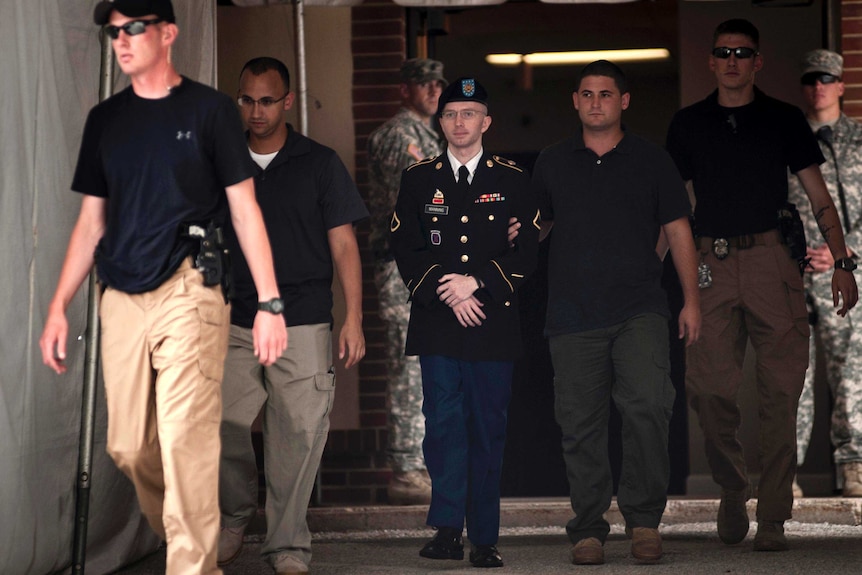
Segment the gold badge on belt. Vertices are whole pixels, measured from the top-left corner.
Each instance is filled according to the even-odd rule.
[[[719,260],[723,260],[728,256],[729,252],[729,243],[727,239],[723,238],[715,238],[712,245],[712,250],[715,256]]]

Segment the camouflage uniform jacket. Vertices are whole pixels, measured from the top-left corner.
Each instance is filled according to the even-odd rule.
[[[395,207],[403,170],[420,160],[439,155],[442,151],[439,135],[434,129],[423,122],[419,115],[403,106],[398,113],[371,134],[368,141],[369,199],[371,216],[370,245],[375,258],[387,260],[391,258],[389,247],[389,223]]]
[[[841,219],[847,247],[855,254],[862,254],[862,125],[842,113],[833,128],[833,145],[837,166],[825,142],[818,140],[821,149],[826,161],[820,167],[825,182]],[[796,176],[791,176],[789,180],[789,201],[796,204],[805,225],[806,238],[808,245],[813,247],[821,245],[824,241],[811,210],[810,202]],[[836,179],[836,168],[843,187],[846,209],[850,221],[846,223],[838,193]],[[822,274],[806,274],[806,281],[812,275],[824,275],[831,279],[832,273]]]

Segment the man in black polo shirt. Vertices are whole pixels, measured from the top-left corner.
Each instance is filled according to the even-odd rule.
[[[311,556],[311,537],[306,521],[306,513],[329,428],[329,417],[335,393],[332,341],[333,267],[337,269],[344,296],[347,314],[338,339],[338,358],[348,369],[361,360],[365,352],[362,318],[361,263],[353,225],[369,214],[348,172],[334,151],[296,132],[283,118],[293,103],[288,70],[278,59],[263,57],[250,60],[241,71],[238,99],[240,113],[248,129],[248,150],[257,165],[255,192],[272,242],[277,282],[285,303],[282,311],[292,346],[270,366],[261,366],[255,361],[250,329],[259,298],[243,257],[235,262],[236,295],[233,304],[223,390],[222,449],[220,471],[220,500],[223,526],[219,543],[219,562],[223,565],[235,559],[241,550],[244,530],[256,513],[258,473],[250,433],[251,424],[264,406],[263,431],[266,483],[266,534],[261,553],[278,574],[307,574]],[[235,248],[236,236],[228,229],[228,245]]]
[[[735,18],[717,26],[709,66],[716,76],[718,87],[708,98],[676,113],[669,129],[667,146],[695,199],[695,229],[702,273],[701,298],[704,322],[702,340],[688,349],[686,387],[689,402],[699,416],[713,478],[722,488],[717,531],[722,541],[731,544],[743,541],[750,527],[745,503],[750,493],[742,446],[736,437],[741,418],[737,401],[747,340],[751,339],[757,355],[757,387],[760,400],[760,476],[754,549],[760,551],[787,550],[782,523],[791,517],[793,480],[796,463],[796,410],[808,362],[808,324],[799,263],[792,258],[779,227],[778,215],[787,200],[787,169],[797,175],[806,192],[821,231],[836,261],[832,284],[833,301],[842,317],[857,302],[857,290],[836,209],[828,193],[818,166],[824,159],[801,110],[763,94],[754,85],[755,74],[762,68],[758,30],[748,21]]]
[[[665,506],[669,477],[668,432],[675,393],[670,378],[668,303],[661,284],[663,249],[656,253],[661,231],[667,239],[686,300],[679,317],[679,336],[690,344],[698,338],[700,321],[695,252],[688,220],[690,205],[682,181],[667,152],[623,130],[620,117],[631,101],[624,75],[617,66],[602,59],[583,68],[573,100],[584,130],[542,152],[535,165],[533,188],[540,199],[543,233],[553,227],[549,253],[549,291],[546,329],[555,373],[555,413],[560,426],[574,517],[567,525],[574,564],[603,564],[603,545],[610,528],[603,516],[610,506],[613,489],[608,451],[608,421],[611,398],[623,417],[623,463],[618,496],[619,506],[632,537],[632,555],[640,562],[655,563],[663,556],[658,528]]]

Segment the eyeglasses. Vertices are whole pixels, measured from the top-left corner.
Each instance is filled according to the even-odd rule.
[[[717,47],[712,50],[712,54],[715,58],[724,59],[728,59],[732,54],[738,59],[748,59],[758,54],[757,50],[747,47],[738,47],[734,48],[724,47]]]
[[[107,35],[114,40],[118,39],[121,30],[125,32],[128,36],[133,36],[141,34],[145,32],[147,26],[163,22],[164,20],[160,18],[148,20],[137,20],[131,21],[121,26],[107,25],[104,28]]]
[[[237,100],[238,105],[243,108],[253,108],[256,104],[261,106],[263,108],[268,108],[285,99],[289,92],[286,92],[281,98],[276,99],[269,97],[264,97],[257,100],[245,95],[239,97]]]
[[[801,85],[814,86],[818,82],[823,85],[832,84],[840,81],[840,77],[835,76],[831,74],[816,72],[809,72],[811,73],[804,74],[801,79]]]
[[[468,121],[487,115],[483,111],[466,109],[466,110],[455,111],[451,110],[442,112],[440,116],[442,120],[449,121],[455,121],[460,116],[462,120]]]

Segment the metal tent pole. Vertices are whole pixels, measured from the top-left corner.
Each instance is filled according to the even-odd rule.
[[[96,393],[98,381],[100,335],[99,314],[99,300],[100,292],[97,282],[95,267],[89,274],[87,324],[85,339],[85,357],[82,408],[79,447],[72,569],[72,574],[81,575],[85,574],[85,563],[90,490],[91,486],[96,404]],[[101,32],[101,62],[99,100],[104,100],[111,95],[113,82],[113,55],[111,45],[106,35]]]
[[[295,0],[295,10],[296,44],[298,75],[297,90],[299,108],[298,113],[299,133],[308,136],[308,131],[307,80],[306,71],[305,31],[304,14],[303,0]]]

